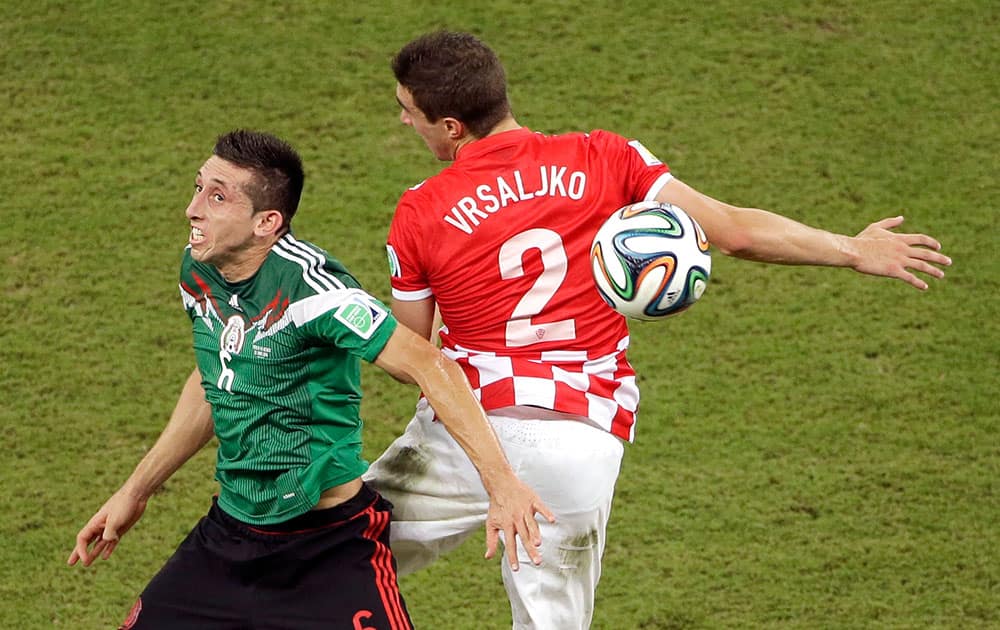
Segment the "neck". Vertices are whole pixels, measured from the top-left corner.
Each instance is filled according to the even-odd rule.
[[[501,133],[522,128],[512,116],[507,116],[494,127],[487,135],[487,137]]]
[[[276,239],[265,244],[251,246],[241,252],[236,258],[215,266],[226,282],[233,283],[242,281],[251,277],[260,269],[267,257]]]
[[[522,128],[512,116],[507,116],[489,131],[485,136],[479,137],[470,135],[466,135],[456,143],[454,154],[455,158],[463,146],[470,144],[480,139],[501,133]]]

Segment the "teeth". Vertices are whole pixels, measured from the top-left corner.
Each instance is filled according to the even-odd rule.
[[[191,230],[191,234],[192,238],[199,239],[204,237],[202,230],[196,227],[192,227]]]

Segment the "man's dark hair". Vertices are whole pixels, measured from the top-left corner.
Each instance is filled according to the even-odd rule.
[[[432,123],[444,117],[453,117],[463,122],[476,137],[484,137],[511,112],[507,96],[505,71],[497,55],[479,39],[468,33],[438,31],[420,37],[405,45],[394,57],[391,64],[396,80],[412,94],[415,104]]]
[[[304,182],[304,174],[301,159],[295,150],[286,142],[270,134],[240,129],[219,136],[213,150],[213,154],[240,167],[252,170],[254,175],[245,191],[252,203],[254,212],[273,209],[281,213],[283,219],[282,234],[287,231],[298,207]]]

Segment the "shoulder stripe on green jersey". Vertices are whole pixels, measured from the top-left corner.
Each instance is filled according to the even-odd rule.
[[[301,326],[348,303],[359,303],[373,307],[370,296],[361,289],[346,289],[321,293],[298,301],[289,305],[288,312],[296,326]]]
[[[323,255],[300,242],[289,234],[286,234],[275,244],[272,251],[284,258],[299,265],[303,271],[303,279],[308,285],[319,293],[347,288],[336,276],[327,271],[324,266],[327,261]]]

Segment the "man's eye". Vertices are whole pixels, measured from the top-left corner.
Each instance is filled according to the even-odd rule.
[[[196,193],[197,193],[201,192],[203,188],[202,187],[200,184],[195,184],[194,187]]]
[[[224,201],[224,197],[220,194],[216,193],[213,197],[215,201],[220,203]]]

